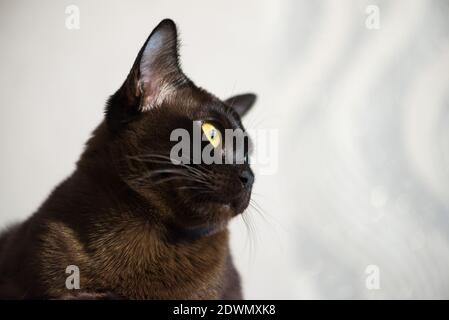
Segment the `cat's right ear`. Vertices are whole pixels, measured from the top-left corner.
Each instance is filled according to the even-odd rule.
[[[257,95],[250,93],[246,93],[248,94],[242,94],[234,96],[225,100],[226,105],[227,104],[236,111],[239,116],[242,117],[250,110],[255,103],[257,99]]]
[[[109,99],[106,112],[106,116],[108,124],[112,129],[116,129],[137,116],[141,113],[157,107],[173,93],[176,88],[185,84],[189,81],[180,68],[178,56],[178,43],[176,25],[171,19],[165,19],[154,29],[139,52],[132,68],[127,78],[121,88]]]

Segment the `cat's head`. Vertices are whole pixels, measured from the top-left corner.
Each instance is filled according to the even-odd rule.
[[[241,118],[254,104],[256,97],[252,94],[239,95],[223,101],[197,86],[185,76],[180,67],[178,59],[178,43],[176,27],[172,20],[163,20],[153,31],[140,51],[128,76],[121,88],[110,98],[106,111],[106,123],[114,141],[114,161],[119,169],[120,177],[136,192],[164,208],[167,221],[177,228],[202,234],[214,232],[227,224],[230,218],[243,212],[249,204],[254,176],[247,160],[248,142],[245,137],[243,148],[238,151],[243,152],[243,162],[205,164],[201,157],[200,163],[193,161],[194,155],[198,155],[198,150],[194,150],[195,132],[200,134],[200,152],[207,148],[216,156],[223,157],[233,150],[226,150],[226,129],[239,129],[244,131]],[[189,134],[191,139],[181,156],[182,164],[171,157],[174,146],[179,145],[180,139],[173,139],[173,133],[180,130]]]

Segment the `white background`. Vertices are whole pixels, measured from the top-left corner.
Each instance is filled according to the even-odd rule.
[[[271,159],[280,167],[273,176],[258,175],[254,198],[264,210],[264,218],[251,210],[247,216],[253,229],[247,230],[241,218],[232,224],[232,244],[236,262],[242,273],[246,298],[354,298],[367,299],[390,298],[449,298],[449,1],[409,0],[373,1],[271,1],[40,1],[0,1],[0,135],[1,143],[0,184],[0,225],[27,218],[60,181],[70,174],[87,138],[102,118],[105,100],[121,85],[139,49],[153,28],[161,19],[169,17],[177,22],[182,38],[181,57],[184,70],[196,83],[223,98],[242,92],[253,91],[259,95],[258,104],[245,121],[248,128],[273,128],[279,130],[278,153]],[[81,13],[79,30],[67,30],[65,8],[71,4],[78,5]],[[380,9],[380,30],[371,30],[365,27],[367,5],[378,5]],[[380,271],[380,290],[368,290],[365,285],[367,265],[377,265]]]

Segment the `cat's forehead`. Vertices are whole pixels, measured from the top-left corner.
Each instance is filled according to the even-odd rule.
[[[213,95],[201,89],[191,89],[181,93],[176,99],[175,103],[178,110],[181,114],[186,116],[193,121],[200,120],[215,121],[227,128],[242,128],[242,124],[239,116],[230,106]]]

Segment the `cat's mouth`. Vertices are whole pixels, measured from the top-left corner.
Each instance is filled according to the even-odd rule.
[[[247,191],[240,194],[239,197],[232,201],[227,204],[223,205],[223,207],[225,207],[233,212],[233,216],[235,216],[239,214],[241,214],[246,210],[249,205],[250,200],[251,196],[251,192]]]
[[[221,216],[225,216],[231,218],[238,215],[243,213],[249,205],[250,197],[251,196],[250,192],[246,192],[240,196],[236,199],[229,201],[219,202],[221,201],[211,201],[203,204],[204,207],[212,212],[218,212]]]

